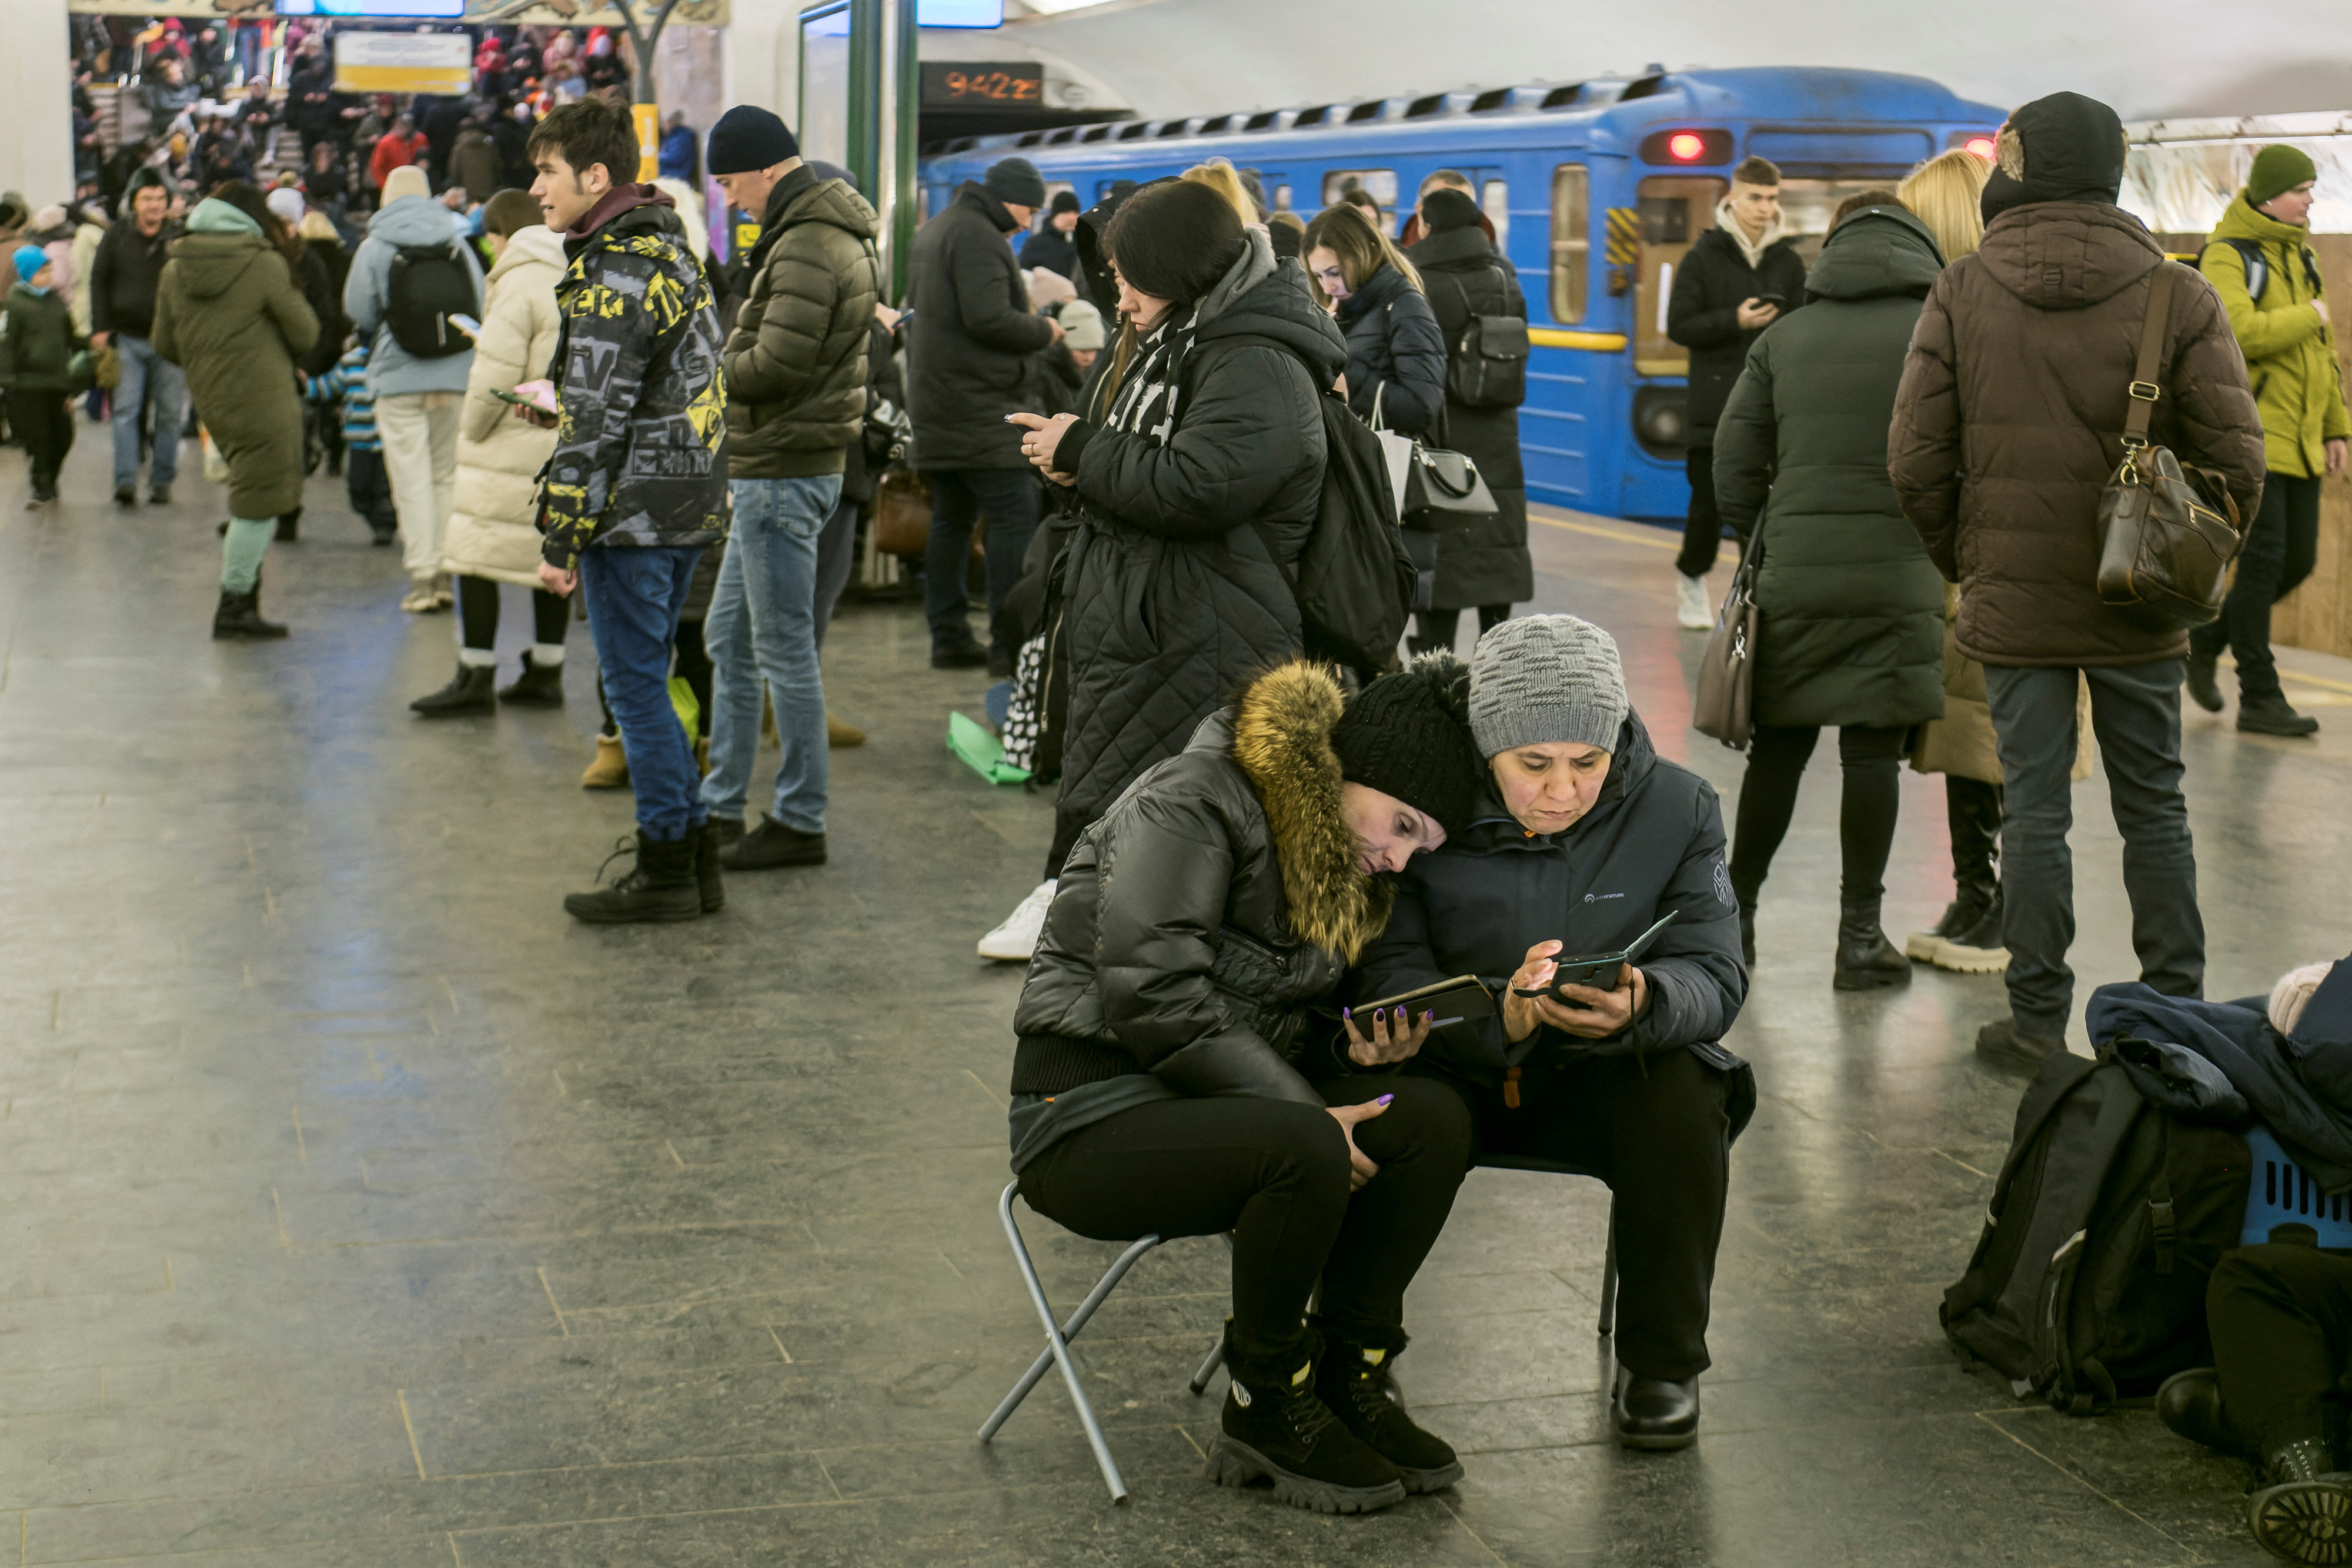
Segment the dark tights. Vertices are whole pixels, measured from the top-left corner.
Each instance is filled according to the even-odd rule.
[[[460,574],[456,578],[462,644],[467,648],[486,651],[494,648],[499,617],[499,585],[496,580]],[[531,589],[535,643],[558,647],[564,643],[570,610],[569,601],[542,589]]]
[[[1393,1092],[1389,1110],[1359,1124],[1355,1142],[1381,1173],[1351,1197],[1345,1142],[1339,1123],[1320,1106],[1252,1097],[1196,1098],[1139,1105],[1078,1130],[1049,1147],[1022,1171],[1020,1191],[1033,1208],[1080,1235],[1106,1240],[1233,1233],[1234,1354],[1243,1363],[1279,1365],[1298,1353],[1308,1299],[1321,1280],[1320,1317],[1337,1334],[1364,1345],[1402,1346],[1402,1295],[1442,1229],[1468,1164],[1472,1122],[1459,1096],[1441,1082],[1391,1075],[1349,1078],[1327,1088],[1335,1099],[1353,1103]]]
[[[1883,877],[1894,834],[1899,800],[1899,766],[1906,729],[1844,726],[1838,732],[1843,780],[1840,820],[1843,901],[1849,903],[1875,902],[1883,895]],[[1729,870],[1735,894],[1743,906],[1752,908],[1792,818],[1801,775],[1819,738],[1815,727],[1759,727],[1756,729],[1737,807],[1735,842]]]
[[[1416,617],[1416,636],[1412,640],[1416,651],[1454,650],[1461,611],[1457,608],[1418,612]],[[1477,606],[1479,632],[1481,635],[1509,618],[1511,605],[1506,603]]]

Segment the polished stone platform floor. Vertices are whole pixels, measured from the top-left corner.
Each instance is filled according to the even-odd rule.
[[[1037,880],[1049,802],[982,783],[942,748],[944,716],[982,683],[929,671],[918,613],[850,607],[826,653],[832,706],[873,738],[835,757],[831,864],[731,880],[724,915],[674,928],[584,929],[558,910],[630,824],[629,799],[576,788],[595,716],[588,658],[571,665],[571,708],[430,724],[405,710],[453,664],[451,620],[399,613],[400,571],[317,478],[302,542],[271,551],[265,604],[296,629],[275,646],[208,642],[221,493],[187,476],[174,507],[109,506],[104,432],[85,426],[61,507],[26,513],[21,455],[0,452],[0,1562],[224,1564],[224,1568],[772,1564],[2158,1564],[2259,1562],[2240,1524],[2240,1470],[2169,1438],[2145,1410],[2070,1422],[1959,1370],[1941,1344],[1934,1307],[1973,1242],[2021,1084],[1970,1055],[1971,1031],[2002,1006],[1997,980],[1929,974],[1896,993],[1833,995],[1834,768],[1818,762],[1762,915],[1762,973],[1732,1043],[1756,1061],[1765,1099],[1735,1158],[1701,1443],[1681,1455],[1628,1455],[1604,1441],[1608,1348],[1592,1334],[1606,1196],[1595,1184],[1478,1172],[1414,1294],[1403,1380],[1423,1417],[1465,1449],[1462,1485],[1366,1520],[1316,1518],[1200,1479],[1216,1406],[1182,1385],[1223,1314],[1221,1248],[1187,1240],[1148,1258],[1081,1343],[1134,1500],[1109,1508],[1061,1390],[1048,1383],[989,1448],[971,1433],[1039,1343],[992,1211],[1005,1176],[1003,1096],[1018,971],[978,962],[971,945]],[[2188,739],[2216,995],[2346,948],[2347,666],[2295,655],[2296,691],[2329,725],[2318,745],[2244,739],[2198,715]],[[1668,535],[1559,514],[1536,528],[1539,608],[1578,610],[1615,632],[1660,744],[1735,790],[1740,759],[1685,728],[1696,636],[1672,630]],[[2112,830],[2096,783],[2079,789],[2084,985],[2129,974]],[[1888,924],[1927,925],[1948,895],[1939,785],[1908,778]],[[1109,1250],[1031,1223],[1051,1287],[1070,1301]],[[511,596],[506,665],[529,634]]]

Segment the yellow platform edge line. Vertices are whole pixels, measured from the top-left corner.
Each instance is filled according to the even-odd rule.
[[[1546,516],[1530,507],[1529,518],[1546,526],[1664,550],[1679,551],[1680,542],[1669,539],[1647,537],[1647,532],[1608,528],[1589,523]]]

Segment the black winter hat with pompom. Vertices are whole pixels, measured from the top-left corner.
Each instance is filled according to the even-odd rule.
[[[1348,704],[1329,739],[1344,779],[1391,796],[1428,814],[1452,837],[1465,829],[1475,815],[1486,773],[1467,726],[1468,669],[1454,653],[1439,653],[1421,656],[1408,669],[1376,678]]]

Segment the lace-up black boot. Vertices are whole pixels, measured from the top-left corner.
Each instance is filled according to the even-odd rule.
[[[699,834],[690,831],[677,840],[664,841],[639,836],[634,844],[637,863],[612,885],[589,893],[566,895],[565,912],[584,922],[600,924],[679,921],[699,917],[704,909],[695,867]],[[627,840],[606,862],[631,849]]]
[[[1324,1350],[1318,1361],[1315,1380],[1317,1393],[1343,1426],[1397,1469],[1408,1493],[1423,1493],[1449,1486],[1462,1479],[1463,1468],[1451,1446],[1416,1425],[1397,1397],[1392,1377],[1392,1364],[1407,1342],[1400,1331],[1390,1346],[1357,1343],[1326,1327]]]
[[[2273,1554],[2294,1563],[2338,1564],[2352,1563],[2352,1475],[2333,1471],[2330,1447],[2322,1439],[2305,1438],[2273,1448],[2264,1458],[2261,1486],[2249,1504],[2249,1521],[2257,1543]]]
[[[1205,1475],[1219,1484],[1240,1487],[1264,1477],[1282,1502],[1324,1513],[1358,1513],[1390,1506],[1404,1499],[1407,1490],[1396,1468],[1342,1424],[1316,1391],[1315,1347],[1310,1341],[1279,1361],[1256,1362],[1235,1354],[1228,1358],[1231,1381],[1222,1414],[1222,1431],[1209,1448]]]

